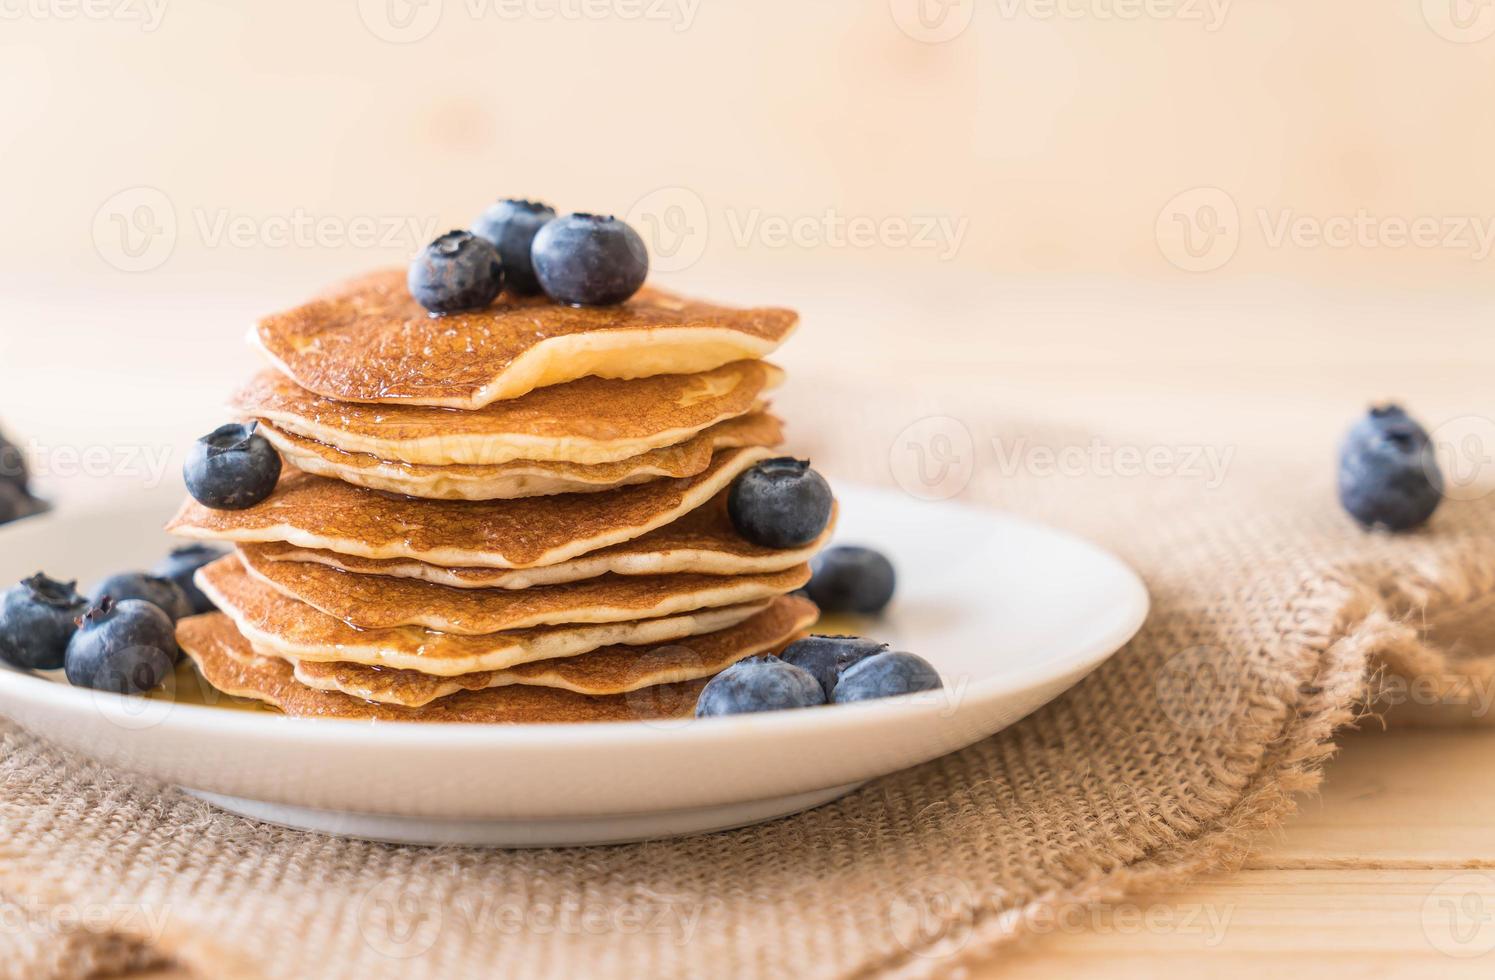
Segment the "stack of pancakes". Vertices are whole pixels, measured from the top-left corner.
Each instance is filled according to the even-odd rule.
[[[213,510],[189,499],[168,528],[179,535],[232,542],[238,550],[198,571],[197,582],[221,611],[181,621],[178,640],[210,684],[229,694],[254,698],[296,715],[485,722],[642,719],[688,715],[705,680],[740,658],[783,647],[815,621],[815,606],[792,593],[809,579],[808,560],[830,535],[790,551],[761,547],[738,536],[727,513],[725,494],[736,476],[774,453],[783,433],[765,398],[783,374],[761,359],[791,333],[797,316],[784,309],[735,309],[686,300],[648,287],[618,307],[574,308],[507,294],[485,310],[432,318],[409,296],[401,271],[358,279],[315,301],[261,321],[252,336],[274,365],[234,395],[232,409],[276,445],[287,465],[272,496],[246,510]]]

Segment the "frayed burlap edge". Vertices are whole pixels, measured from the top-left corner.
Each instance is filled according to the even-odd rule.
[[[1238,871],[1262,835],[1281,826],[1295,811],[1298,797],[1318,790],[1325,765],[1337,749],[1333,736],[1367,718],[1377,718],[1387,677],[1426,677],[1450,692],[1472,680],[1495,678],[1495,657],[1456,658],[1433,640],[1427,627],[1430,609],[1445,617],[1495,598],[1495,564],[1473,559],[1455,570],[1417,565],[1398,575],[1378,577],[1357,568],[1305,584],[1299,600],[1289,606],[1289,619],[1304,616],[1317,627],[1304,634],[1295,655],[1314,659],[1313,681],[1287,693],[1291,698],[1277,706],[1286,723],[1255,735],[1269,748],[1256,772],[1234,804],[1207,829],[1178,844],[1016,907],[983,909],[972,916],[947,921],[927,942],[886,960],[865,965],[857,976],[888,976],[915,980],[958,973],[994,957],[1001,949],[1031,936],[1033,923],[1052,918],[1065,907],[1115,903],[1140,895],[1181,887],[1201,876]]]

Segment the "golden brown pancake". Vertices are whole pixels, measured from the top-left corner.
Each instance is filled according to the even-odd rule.
[[[457,693],[416,709],[376,703],[339,693],[314,690],[294,680],[292,665],[283,660],[255,654],[247,641],[223,614],[213,613],[182,619],[177,625],[177,641],[211,686],[229,695],[260,700],[293,716],[405,722],[532,723],[639,721],[690,717],[705,680],[658,686],[621,695],[592,697],[550,687],[519,685]]]
[[[413,707],[461,692],[514,685],[539,685],[591,695],[619,694],[652,686],[709,677],[745,657],[782,648],[814,622],[819,612],[807,599],[785,596],[754,616],[726,629],[654,647],[610,646],[570,658],[533,662],[500,671],[481,672],[453,677],[438,677],[410,670],[390,670],[349,663],[301,661],[295,665],[294,676],[299,681],[318,690],[335,690],[355,697]]]
[[[378,629],[402,626],[419,626],[447,633],[474,635],[564,623],[604,623],[648,619],[692,610],[768,600],[798,588],[810,579],[808,564],[778,572],[743,576],[681,575],[628,577],[609,575],[580,582],[522,590],[486,589],[459,589],[416,580],[350,573],[315,563],[262,561],[251,552],[239,556],[252,578],[291,598],[360,629]]]
[[[488,309],[433,317],[410,296],[404,269],[389,269],[356,279],[303,306],[264,318],[251,335],[277,365],[302,388],[341,401],[412,404],[474,409],[537,389],[589,376],[624,379],[704,372],[736,360],[764,357],[785,340],[798,319],[791,310],[771,308],[737,309],[686,299],[647,286],[622,305],[581,308],[559,305],[543,297],[518,297],[505,293]]]
[[[727,487],[739,473],[772,454],[767,448],[751,447],[720,451],[706,470],[691,478],[653,481],[600,494],[576,494],[482,502],[421,500],[388,495],[296,471],[287,472],[269,499],[242,511],[214,510],[188,499],[167,529],[187,537],[247,542],[284,541],[301,546],[378,559],[404,558],[443,565],[523,568],[553,564],[643,535],[697,508]]]
[[[643,645],[669,642],[687,636],[716,631],[740,622],[767,606],[768,600],[622,623],[551,626],[470,636],[443,633],[416,627],[360,629],[285,596],[248,576],[238,555],[229,555],[198,570],[194,580],[215,606],[228,615],[257,651],[299,660],[341,661],[414,670],[445,676],[506,668],[530,661],[573,656],[613,644]]]
[[[240,545],[240,552],[259,562],[312,562],[357,573],[412,579],[464,589],[522,589],[580,581],[606,574],[629,575],[664,575],[690,573],[717,575],[751,575],[780,571],[807,561],[828,542],[834,530],[836,513],[819,539],[801,548],[777,550],[753,544],[739,536],[728,517],[725,493],[673,522],[640,537],[549,566],[524,569],[441,566],[408,559],[370,559],[280,542]]]
[[[495,465],[460,464],[437,466],[385,460],[366,453],[351,453],[281,430],[271,423],[261,423],[259,429],[291,465],[311,474],[335,479],[376,490],[430,499],[471,500],[513,499],[569,493],[598,492],[657,479],[691,477],[707,468],[717,450],[750,446],[773,446],[782,441],[782,423],[768,413],[753,413],[721,422],[676,445],[659,448],[625,460],[593,465],[558,462],[517,460]]]
[[[767,391],[782,382],[783,371],[763,361],[736,361],[701,374],[661,375],[629,381],[589,378],[537,390],[525,396],[472,411],[410,405],[367,405],[327,399],[303,389],[275,370],[265,370],[232,398],[230,408],[242,417],[267,419],[280,429],[349,452],[362,452],[387,460],[434,465],[497,465],[519,459],[592,465],[630,458],[654,449],[683,442],[705,428],[757,409]]]

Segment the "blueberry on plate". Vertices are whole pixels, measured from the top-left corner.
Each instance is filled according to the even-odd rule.
[[[256,432],[258,422],[245,424],[228,423],[196,441],[189,451],[184,468],[184,479],[189,493],[204,506],[222,510],[239,510],[254,506],[269,497],[279,478],[282,464],[279,456],[267,439]]]
[[[1427,432],[1399,406],[1389,405],[1374,408],[1348,432],[1341,448],[1338,476],[1339,498],[1345,510],[1362,525],[1396,531],[1409,530],[1427,522],[1442,500],[1443,480]]]
[[[739,475],[732,484],[728,496],[729,515],[738,533],[751,542],[769,548],[799,548],[815,540],[829,524],[833,502],[831,489],[822,476],[811,468],[808,461],[782,457],[762,461]]]
[[[48,509],[44,502],[32,497],[14,484],[0,481],[0,525],[39,513]]]
[[[771,655],[759,655],[737,662],[712,678],[702,690],[695,711],[696,717],[705,717],[806,707],[825,703],[825,694],[816,678],[807,671]]]
[[[74,685],[124,694],[142,693],[157,687],[172,670],[179,654],[171,620],[159,607],[147,601],[128,599],[119,602],[106,598],[79,618],[78,627],[66,649],[65,671],[68,681]]]
[[[611,216],[577,213],[554,219],[542,227],[533,240],[532,257],[534,270],[544,293],[557,302],[580,306],[610,305],[624,302],[641,287],[647,276],[649,261],[643,240],[627,223]]]
[[[812,635],[788,645],[779,656],[784,661],[807,671],[819,682],[828,701],[832,696],[841,671],[867,657],[888,650],[888,644],[857,636]]]
[[[165,612],[173,622],[186,616],[192,615],[193,609],[191,601],[181,587],[170,579],[151,575],[141,572],[124,572],[109,576],[90,591],[90,601],[97,606],[106,595],[118,603],[127,599],[136,599],[152,603]]]
[[[20,448],[0,433],[0,484],[11,486],[23,495],[29,496],[28,486],[29,475],[24,454]]]
[[[0,660],[14,667],[44,670],[62,667],[66,648],[76,629],[76,620],[87,608],[87,602],[75,589],[76,582],[59,582],[39,572],[0,594]]]
[[[412,296],[426,309],[435,315],[486,308],[498,295],[504,283],[504,269],[498,253],[492,243],[467,231],[454,230],[439,237],[426,247],[412,260],[407,273],[407,285]]]
[[[825,612],[874,614],[882,611],[890,601],[895,591],[895,571],[889,559],[881,553],[868,547],[848,545],[829,548],[811,560],[812,577],[806,588],[810,598]]]
[[[832,700],[838,704],[904,695],[942,688],[943,683],[937,671],[924,659],[908,652],[881,652],[847,666],[840,675]]]
[[[531,295],[541,292],[541,287],[533,267],[531,251],[534,238],[541,228],[557,216],[554,208],[539,202],[510,198],[501,200],[487,208],[473,224],[471,232],[494,245],[502,264],[505,285],[514,294]]]
[[[193,613],[201,614],[214,611],[216,607],[196,585],[193,578],[197,569],[227,554],[227,550],[201,543],[194,543],[173,549],[168,556],[160,561],[152,570],[154,575],[172,580],[186,595],[191,604]]]

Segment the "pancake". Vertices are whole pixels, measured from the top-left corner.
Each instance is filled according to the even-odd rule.
[[[262,319],[251,336],[277,366],[304,389],[341,401],[437,406],[472,409],[587,376],[624,379],[708,371],[732,361],[763,357],[784,341],[798,322],[794,311],[774,308],[737,309],[690,300],[647,286],[622,305],[572,308],[541,297],[517,297],[507,292],[486,309],[433,317],[410,296],[404,269],[388,269],[354,280],[303,306]]]
[[[413,670],[443,676],[502,669],[531,661],[573,656],[613,644],[643,645],[669,642],[687,636],[716,631],[734,625],[766,607],[767,601],[686,612],[662,618],[616,623],[541,627],[471,636],[442,633],[412,626],[362,630],[285,596],[251,578],[237,555],[229,555],[198,570],[193,580],[216,607],[228,615],[257,651],[296,660],[341,661]]]
[[[351,453],[278,429],[274,424],[262,422],[259,429],[290,464],[306,472],[381,491],[432,499],[477,500],[506,499],[583,492],[598,492],[661,478],[685,478],[704,471],[718,450],[751,446],[774,446],[782,441],[782,423],[767,413],[753,413],[718,423],[680,444],[659,448],[625,460],[593,465],[558,462],[516,460],[498,465],[426,465],[385,460],[366,453]]]
[[[379,559],[404,558],[442,565],[520,568],[549,565],[634,538],[665,525],[700,506],[727,487],[739,473],[773,454],[766,448],[750,447],[719,452],[705,471],[691,478],[657,480],[600,494],[576,494],[482,502],[419,500],[392,496],[292,470],[287,472],[269,498],[253,507],[235,511],[210,509],[189,498],[167,529],[187,537],[247,542],[285,541],[299,546]]]
[[[710,426],[755,410],[766,392],[781,383],[784,372],[768,363],[750,360],[732,362],[705,373],[664,375],[634,380],[585,379],[537,390],[518,399],[494,403],[475,412],[411,405],[366,405],[327,399],[301,388],[277,371],[265,370],[231,398],[230,407],[238,415],[270,421],[279,429],[349,452],[362,452],[387,460],[430,465],[498,465],[514,460],[568,462],[589,465],[618,461],[684,441]]]
[[[414,671],[381,669],[358,664],[304,661],[294,664],[295,679],[318,690],[338,691],[359,698],[414,707],[461,692],[516,685],[537,685],[591,695],[619,694],[652,686],[710,677],[745,657],[780,649],[813,623],[819,614],[813,604],[801,598],[784,596],[754,616],[726,629],[654,647],[608,646],[575,657],[526,663],[506,670],[482,672],[451,677],[438,677]]]
[[[358,628],[369,630],[411,625],[461,635],[476,635],[555,624],[620,622],[653,618],[698,609],[768,600],[801,587],[811,577],[808,564],[779,572],[744,576],[680,575],[627,577],[608,575],[577,583],[522,590],[460,589],[415,580],[356,574],[314,563],[262,561],[250,552],[238,556],[251,577],[282,594]]]
[[[717,575],[755,575],[784,570],[807,561],[826,544],[834,531],[835,515],[819,539],[799,549],[773,549],[753,544],[737,534],[729,518],[724,493],[673,522],[637,538],[549,566],[521,569],[441,566],[408,559],[370,559],[280,542],[240,545],[240,552],[255,562],[311,562],[356,573],[411,579],[465,589],[522,589],[580,581],[603,575],[664,575],[686,573]]]
[[[592,697],[550,687],[519,685],[458,693],[417,709],[376,703],[335,692],[316,691],[295,681],[292,666],[284,660],[257,655],[227,617],[217,612],[183,619],[177,625],[177,641],[210,685],[228,695],[255,699],[298,717],[336,718],[369,721],[468,723],[549,723],[659,720],[690,717],[705,680],[653,687],[623,695]]]

